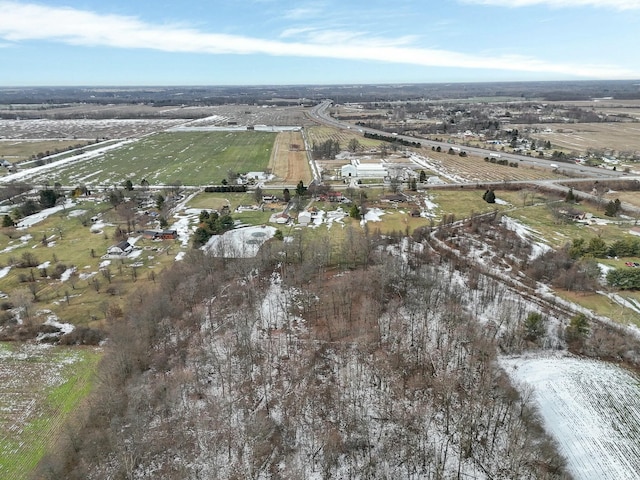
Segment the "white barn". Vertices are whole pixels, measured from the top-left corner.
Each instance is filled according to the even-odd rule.
[[[341,174],[343,178],[383,178],[389,175],[387,168],[381,164],[377,163],[364,163],[366,164],[359,163],[355,164],[348,164],[341,167]]]

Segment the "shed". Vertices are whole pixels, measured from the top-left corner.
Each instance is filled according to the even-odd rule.
[[[127,241],[123,241],[108,248],[107,253],[111,255],[126,255],[133,250],[133,246]]]
[[[307,225],[312,222],[312,217],[311,213],[307,211],[304,211],[299,213],[298,218],[298,222],[302,225]]]

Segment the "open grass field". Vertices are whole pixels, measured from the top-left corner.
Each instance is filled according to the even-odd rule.
[[[15,480],[26,479],[52,443],[70,414],[88,394],[92,386],[97,365],[101,355],[99,349],[39,346],[27,344],[14,344],[0,343],[0,478]]]
[[[137,186],[145,178],[150,184],[169,184],[180,181],[183,185],[199,185],[218,184],[228,176],[228,172],[242,173],[250,171],[264,171],[267,167],[276,134],[269,132],[168,132],[151,135],[95,158],[48,171],[47,176],[50,182],[56,181],[66,185],[86,184],[91,185],[119,185],[128,178]]]
[[[279,183],[288,184],[297,184],[301,179],[306,186],[312,180],[312,176],[307,157],[301,132],[291,131],[279,133],[276,138],[269,163],[269,167],[271,171],[276,177],[275,181]]]
[[[626,308],[606,296],[594,293],[586,294],[561,290],[556,290],[556,293],[561,297],[588,308],[597,314],[605,316],[623,325],[633,325],[640,328],[640,315],[629,308]],[[631,300],[640,305],[640,294],[637,292],[629,292],[625,291],[618,294],[627,301]]]
[[[3,229],[0,238],[0,291],[8,295],[10,301],[26,302],[34,318],[44,321],[48,310],[54,313],[62,322],[95,327],[103,323],[111,307],[120,306],[127,294],[133,288],[142,289],[146,283],[152,281],[152,272],[159,275],[163,267],[173,262],[180,247],[172,240],[157,242],[140,238],[136,243],[140,254],[136,257],[123,260],[102,258],[109,246],[118,242],[113,237],[119,219],[113,210],[107,210],[106,204],[83,202],[77,206],[54,214],[25,230]],[[103,212],[104,226],[95,233],[87,226],[82,226],[82,217],[94,215]],[[16,266],[27,254],[37,266],[23,269]],[[68,272],[73,268],[75,273],[67,278],[53,278],[57,268]]]

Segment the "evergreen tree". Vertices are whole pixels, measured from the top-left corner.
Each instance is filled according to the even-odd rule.
[[[495,203],[495,194],[493,190],[488,190],[483,194],[483,198],[487,203],[491,203],[491,204]]]
[[[572,203],[576,201],[576,199],[572,188],[570,188],[565,197],[565,202]]]
[[[11,227],[15,225],[15,223],[10,215],[5,215],[3,216],[2,227]]]
[[[609,201],[606,206],[604,214],[607,216],[612,217],[616,216],[619,208],[618,204],[617,204],[613,201]]]
[[[566,327],[565,332],[568,341],[580,341],[587,337],[590,331],[589,327],[589,323],[587,318],[585,314],[580,313],[570,319],[570,324]]]
[[[540,313],[536,312],[531,312],[527,317],[524,324],[525,332],[525,339],[531,341],[535,341],[544,335],[545,331],[545,321],[543,317]]]

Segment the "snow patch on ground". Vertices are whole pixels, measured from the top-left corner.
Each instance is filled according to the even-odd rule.
[[[60,205],[45,209],[39,212],[29,216],[22,218],[17,224],[17,229],[19,230],[28,228],[44,220],[50,216],[58,212],[71,207],[75,204],[72,200],[67,200],[64,205]]]
[[[257,226],[253,227],[245,227],[232,230],[226,232],[222,235],[214,235],[202,248],[204,251],[216,256],[228,258],[248,258],[256,256],[261,246],[275,234],[276,228],[269,226]]]
[[[542,242],[536,240],[542,238],[538,232],[526,226],[517,220],[505,215],[501,217],[501,221],[505,227],[514,232],[522,239],[531,243],[532,247],[532,252],[529,259],[532,260],[539,257],[545,253],[551,250],[550,246]]]
[[[71,268],[67,268],[62,274],[60,278],[61,282],[63,282],[68,281],[71,276],[76,270],[76,268],[74,267],[69,267]]]
[[[385,214],[384,210],[383,210],[379,208],[372,208],[367,211],[364,216],[360,223],[363,225],[368,222],[381,222],[381,218],[380,217]]]

